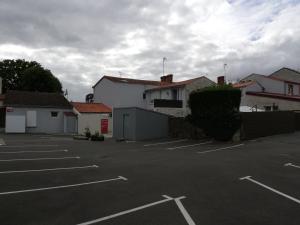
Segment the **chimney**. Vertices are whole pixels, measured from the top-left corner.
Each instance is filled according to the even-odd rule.
[[[218,86],[219,85],[224,85],[225,83],[225,76],[219,76],[217,79]]]
[[[164,76],[161,77],[161,82],[164,83],[172,83],[173,81],[173,75],[171,74]]]

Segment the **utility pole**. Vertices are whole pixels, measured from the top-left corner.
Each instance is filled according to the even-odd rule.
[[[165,73],[165,61],[167,61],[167,58],[165,57],[163,57],[163,77]]]

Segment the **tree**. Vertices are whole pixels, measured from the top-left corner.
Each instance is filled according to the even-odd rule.
[[[221,141],[225,141],[230,140],[233,135],[240,126],[240,120],[239,109],[241,97],[241,91],[232,87],[229,85],[225,85],[221,86],[214,86],[195,91],[190,94],[189,102],[189,106],[191,110],[191,114],[190,118],[195,125],[203,129],[205,133],[209,136]]]
[[[23,90],[34,91],[55,92],[62,92],[61,84],[57,78],[48,70],[44,69],[38,62],[34,61],[26,61],[23,59],[11,60],[7,59],[0,62],[0,76],[3,80],[3,90],[4,94],[7,90]],[[30,75],[31,72],[35,75]]]
[[[62,93],[62,86],[59,80],[54,76],[53,75],[50,70],[45,70],[44,68],[40,67],[31,67],[27,69],[22,73],[21,88],[22,90],[27,91],[51,92],[57,92]]]

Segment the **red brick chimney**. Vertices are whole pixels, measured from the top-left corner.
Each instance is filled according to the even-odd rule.
[[[164,83],[172,83],[173,81],[173,75],[171,74],[167,75],[161,77],[161,82]]]
[[[224,85],[225,83],[225,76],[219,76],[217,79],[218,86],[219,85]]]

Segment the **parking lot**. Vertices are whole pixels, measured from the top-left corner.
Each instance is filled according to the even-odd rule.
[[[181,139],[173,139],[144,142],[116,142],[110,138],[102,142],[78,141],[66,136],[34,135],[0,135],[3,141],[0,147],[0,224],[7,225],[85,225],[89,224],[134,225],[202,225],[290,224],[300,224],[300,132],[238,143],[220,143],[207,139],[196,141]]]

